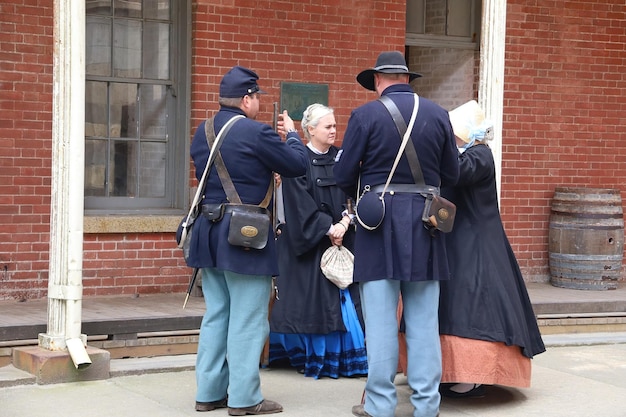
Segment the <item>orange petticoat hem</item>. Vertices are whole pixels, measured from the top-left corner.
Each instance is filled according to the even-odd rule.
[[[508,346],[500,342],[491,342],[448,335],[440,335],[442,358],[442,383],[474,383],[490,385],[500,385],[525,388],[530,387],[531,377],[531,360],[523,355],[520,346]]]

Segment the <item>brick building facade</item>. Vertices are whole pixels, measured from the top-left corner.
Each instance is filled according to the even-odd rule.
[[[610,1],[509,0],[507,5],[501,182],[501,209],[506,230],[527,282],[548,280],[548,232],[551,200],[556,186],[569,185],[623,189],[626,184],[626,122],[622,115],[626,107],[626,6]],[[222,74],[235,63],[255,69],[261,77],[260,84],[269,94],[262,98],[260,120],[272,124],[274,103],[280,101],[281,82],[328,84],[328,102],[335,110],[340,133],[353,108],[375,97],[355,83],[355,74],[372,65],[381,50],[405,50],[405,1],[303,1],[190,0],[178,2],[181,29],[176,33],[188,35],[190,54],[174,64],[187,73],[190,87],[180,146],[186,151],[196,125],[217,109],[217,89]],[[46,297],[49,261],[52,137],[53,0],[11,0],[0,3],[0,251],[0,299],[30,299]],[[189,191],[172,200],[168,207],[102,210],[86,207],[85,215],[83,282],[85,296],[185,291],[190,273],[174,241],[174,231],[186,208]],[[415,85],[416,91],[449,109],[476,96],[480,58],[478,50],[411,47],[407,49],[411,68],[425,75]],[[183,151],[179,171],[190,175],[176,187],[194,186],[193,168]]]

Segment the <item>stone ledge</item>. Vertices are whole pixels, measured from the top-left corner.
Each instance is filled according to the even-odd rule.
[[[83,228],[85,234],[110,233],[175,233],[181,220],[183,215],[142,215],[126,215],[94,216],[85,215],[84,220]]]
[[[86,351],[91,361],[90,365],[83,369],[77,369],[67,351],[53,351],[42,348],[38,346],[32,347],[19,347],[13,349],[12,362],[14,367],[33,375],[37,384],[50,384],[68,382],[87,381],[107,379],[110,377],[110,353],[106,351],[88,346],[86,347]]]

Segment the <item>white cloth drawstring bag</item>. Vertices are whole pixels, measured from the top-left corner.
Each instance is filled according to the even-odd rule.
[[[343,246],[337,246],[333,245],[326,250],[322,255],[320,264],[321,270],[327,279],[334,283],[338,288],[343,289],[347,288],[353,281],[354,261],[354,256],[348,249]]]

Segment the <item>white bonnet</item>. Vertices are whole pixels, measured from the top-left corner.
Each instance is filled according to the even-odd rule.
[[[472,100],[454,109],[449,112],[450,121],[455,135],[465,143],[472,143],[477,140],[485,142],[489,141],[493,139],[493,123],[489,120],[485,118],[485,113],[475,100]]]

